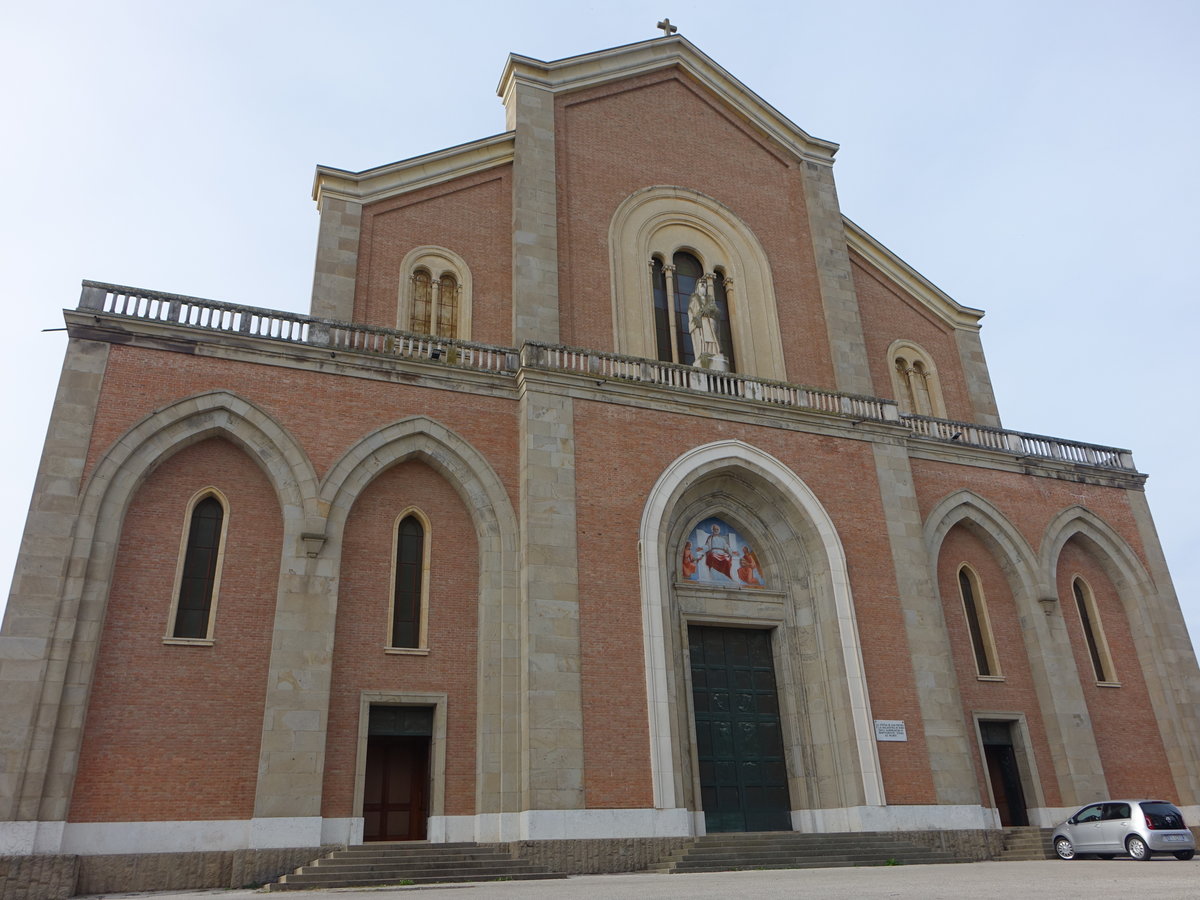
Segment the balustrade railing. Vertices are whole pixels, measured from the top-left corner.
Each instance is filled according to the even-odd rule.
[[[89,281],[84,281],[80,309],[92,309],[119,316],[181,325],[207,330],[290,342],[342,351],[443,362],[452,365],[495,372],[512,372],[516,364],[516,352],[510,349],[371,326],[339,322],[298,314]]]
[[[127,318],[180,325],[205,331],[248,336],[324,348],[334,352],[358,353],[433,362],[512,376],[519,366],[579,373],[599,378],[642,383],[724,397],[848,416],[860,420],[902,424],[919,437],[1024,456],[1136,472],[1130,451],[950,420],[900,414],[894,401],[824,390],[647,359],[532,342],[518,350],[278,311],[84,280],[79,308]]]
[[[921,416],[902,415],[901,420],[918,436],[1007,452],[1012,454],[1128,471],[1136,471],[1130,451],[1126,450],[973,424]]]
[[[895,422],[900,418],[895,403],[889,400],[820,390],[782,382],[771,381],[728,372],[717,372],[690,366],[568,347],[529,342],[521,349],[522,366],[577,372],[593,376],[703,392],[707,394],[768,403],[781,406],[816,410],[853,416],[859,419]]]

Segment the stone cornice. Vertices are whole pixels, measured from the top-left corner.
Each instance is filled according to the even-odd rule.
[[[914,269],[850,219],[843,216],[847,245],[939,317],[954,327],[978,331],[985,311],[961,305]]]
[[[318,165],[314,178],[313,195],[319,206],[327,197],[365,204],[444,182],[461,176],[511,163],[514,151],[513,133],[507,132],[476,141],[358,172],[354,172]]]
[[[554,93],[572,91],[674,66],[679,67],[718,96],[748,121],[803,159],[830,166],[839,145],[809,135],[683,37],[674,35],[548,62],[514,54],[509,55],[496,91],[507,107],[511,104],[516,84],[526,83]]]

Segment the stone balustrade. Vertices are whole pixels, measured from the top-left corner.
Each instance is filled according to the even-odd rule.
[[[180,326],[192,329],[309,345],[337,352],[382,356],[430,362],[512,376],[520,367],[582,374],[598,379],[644,384],[790,408],[815,411],[907,427],[916,438],[1002,452],[1007,454],[1136,473],[1130,451],[937,418],[901,414],[893,400],[830,391],[647,359],[528,341],[520,350],[325,319],[305,315],[84,280],[79,308],[120,317]]]

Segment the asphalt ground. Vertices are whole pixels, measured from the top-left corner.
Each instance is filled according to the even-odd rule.
[[[563,880],[505,882],[268,893],[250,890],[225,890],[87,895],[91,897],[178,900],[261,900],[268,896],[301,900],[383,900],[384,896],[408,900],[662,900],[681,898],[703,900],[775,900],[779,898],[816,898],[832,900],[874,898],[920,898],[924,900],[1059,900],[1070,897],[1200,898],[1200,859],[1188,862],[1156,857],[1148,863],[1126,859],[973,863],[969,864],[755,871],[685,875],[634,874],[578,876]]]

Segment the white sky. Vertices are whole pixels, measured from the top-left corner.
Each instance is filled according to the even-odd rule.
[[[1196,249],[1200,242],[1200,4],[1193,0],[952,2],[720,3],[403,2],[34,2],[0,0],[0,161],[9,178],[8,212],[0,218],[0,273],[6,286],[9,345],[2,357],[6,417],[14,431],[1,450],[0,580],[12,572],[65,342],[59,309],[76,305],[82,278],[307,312],[318,218],[309,193],[316,163],[361,170],[504,131],[503,109],[493,93],[508,51],[550,60],[657,36],[655,21],[668,14],[693,43],[809,133],[842,144],[835,170],[843,212],[963,304],[988,310],[983,336],[1003,420],[1011,428],[1134,450],[1193,635],[1200,636],[1200,529],[1191,474],[1196,427]]]

